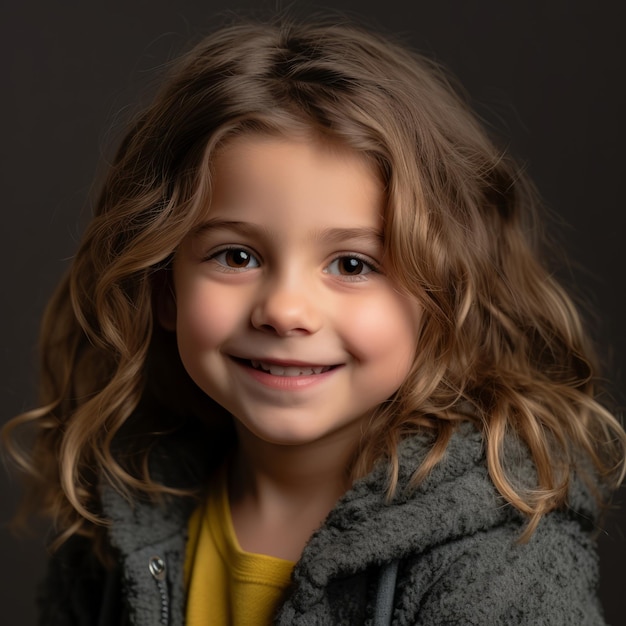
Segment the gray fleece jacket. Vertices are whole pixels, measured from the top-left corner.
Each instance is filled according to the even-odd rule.
[[[596,593],[598,566],[592,534],[597,513],[593,498],[579,482],[572,486],[568,508],[546,515],[528,543],[517,542],[525,520],[499,496],[487,474],[481,435],[467,424],[453,436],[444,459],[422,485],[411,493],[406,488],[413,471],[427,452],[426,440],[416,436],[400,446],[400,480],[397,495],[391,503],[385,501],[386,471],[381,465],[359,482],[342,498],[310,540],[294,570],[292,587],[275,620],[285,626],[381,624],[408,625],[604,625]],[[116,624],[181,626],[184,622],[183,570],[187,520],[194,504],[183,500],[170,500],[160,507],[144,501],[131,506],[113,490],[104,490],[103,509],[111,519],[110,540],[119,554],[119,568],[106,572],[91,556],[84,540],[74,539],[53,559],[41,595],[41,623],[50,626],[102,626]],[[532,469],[524,455],[514,455],[519,480],[532,480]],[[167,462],[176,465],[175,457]]]

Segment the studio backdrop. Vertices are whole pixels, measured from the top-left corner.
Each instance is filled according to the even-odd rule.
[[[626,312],[624,247],[626,111],[625,83],[625,3],[608,0],[544,0],[404,1],[336,0],[329,4],[297,1],[288,4],[293,16],[312,15],[329,7],[365,25],[390,33],[447,66],[463,83],[473,104],[491,130],[530,172],[552,215],[549,227],[572,261],[555,271],[588,307],[587,321],[602,353],[614,401],[623,407],[626,359]],[[3,64],[2,109],[2,261],[3,277],[0,356],[1,423],[36,404],[36,347],[39,321],[46,302],[72,256],[91,211],[92,185],[112,154],[126,120],[150,94],[165,63],[224,20],[224,12],[267,15],[288,3],[203,0],[136,0],[101,3],[32,1],[5,3],[0,27]],[[3,472],[0,477],[0,601],[3,625],[34,626],[34,591],[45,564],[45,537],[17,538],[6,528],[18,499],[19,486],[15,473]],[[626,610],[623,569],[626,558],[626,516],[617,501],[600,534],[602,597],[608,623],[622,624]]]

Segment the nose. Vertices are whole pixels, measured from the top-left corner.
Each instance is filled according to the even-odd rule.
[[[252,310],[251,317],[252,326],[260,330],[274,333],[280,336],[289,336],[313,334],[319,330],[322,324],[322,303],[314,296],[311,286],[293,276],[282,278],[276,277],[271,281],[262,286]]]

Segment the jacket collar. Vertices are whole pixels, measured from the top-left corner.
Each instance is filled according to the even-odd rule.
[[[410,478],[430,449],[426,436],[414,436],[402,442],[399,448],[399,482],[395,497],[390,502],[386,500],[387,468],[381,463],[366,477],[356,482],[330,513],[325,523],[310,539],[294,572],[294,580],[309,602],[313,602],[332,578],[350,576],[372,565],[382,565],[408,554],[420,554],[435,545],[511,522],[518,524],[521,532],[525,519],[498,494],[488,475],[481,433],[470,423],[460,425],[452,436],[443,459],[417,488],[410,490]],[[176,536],[186,536],[187,519],[197,502],[192,499],[165,497],[157,504],[147,500],[131,503],[112,488],[105,486],[102,491],[103,512],[111,521],[111,540],[120,552],[127,555]],[[183,451],[174,449],[159,453],[157,465],[170,484],[197,484],[201,460],[181,471],[180,458],[186,459]],[[570,506],[580,517],[594,522],[598,512],[593,497],[580,481],[574,481],[570,489]],[[505,456],[515,459],[514,471],[521,482],[532,484],[534,472],[528,456],[520,446],[513,446]]]
[[[372,473],[357,483],[337,504],[322,527],[311,538],[294,573],[297,591],[291,601],[296,604],[306,598],[306,604],[313,605],[321,600],[322,594],[330,579],[350,576],[373,565],[382,566],[408,555],[418,556],[435,546],[506,524],[515,524],[522,533],[526,519],[499,494],[489,478],[481,433],[472,424],[464,423],[453,434],[443,459],[417,488],[410,489],[410,478],[429,451],[428,439],[421,436],[412,437],[401,444],[399,450],[400,473],[397,494],[390,502],[386,498],[387,474],[384,465],[377,466]],[[597,504],[581,481],[575,480],[570,487],[569,503],[573,516],[593,522],[597,517]],[[528,455],[520,445],[508,442],[509,458],[516,459],[515,476],[522,483],[533,484],[534,470]]]

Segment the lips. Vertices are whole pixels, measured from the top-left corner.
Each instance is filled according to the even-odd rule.
[[[292,377],[297,376],[306,376],[318,374],[321,374],[330,370],[333,366],[284,365],[256,360],[250,360],[249,362],[252,368],[266,372],[276,376]]]
[[[282,361],[272,360],[268,361],[257,359],[248,359],[239,357],[231,356],[231,358],[240,364],[260,372],[278,377],[298,377],[311,376],[323,374],[340,366],[338,365],[321,365],[297,361]]]

